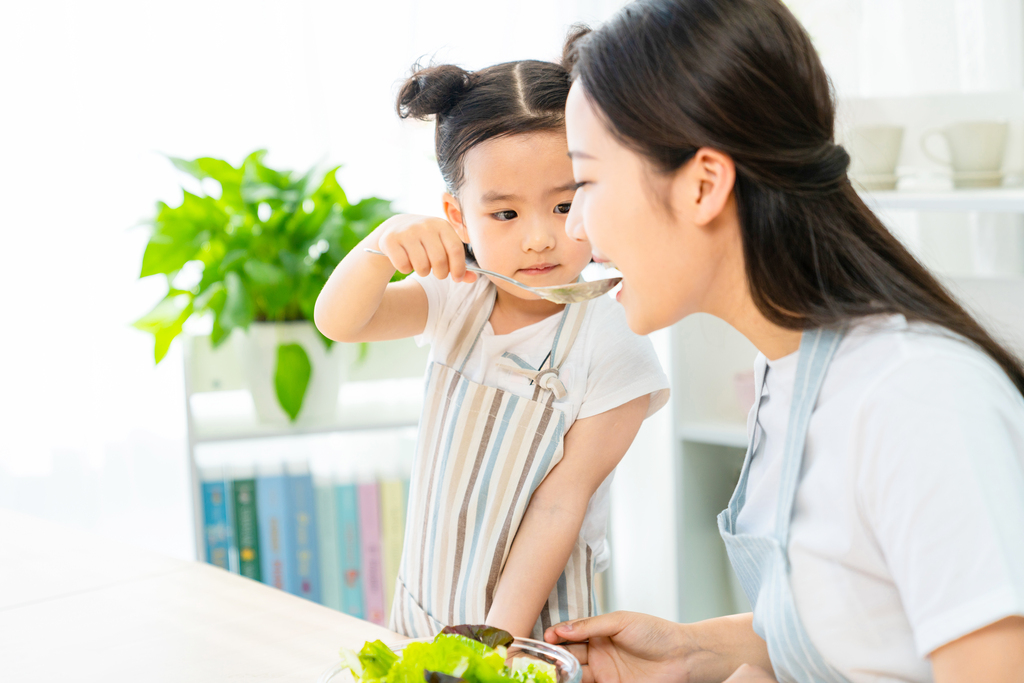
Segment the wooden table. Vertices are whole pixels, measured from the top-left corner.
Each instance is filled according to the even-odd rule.
[[[390,644],[402,639],[390,631],[205,564],[177,560],[16,513],[0,510],[0,681],[23,683],[66,681],[85,682],[194,683],[236,681],[275,681],[315,683],[320,673],[338,660],[337,649],[343,645],[356,649],[366,640],[379,638]]]

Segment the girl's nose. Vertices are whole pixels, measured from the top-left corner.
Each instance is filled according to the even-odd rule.
[[[567,215],[564,228],[567,235],[572,239],[578,241],[588,241],[582,218],[582,209],[578,208],[578,202],[573,202]]]
[[[551,226],[547,225],[545,221],[535,221],[528,230],[525,241],[525,249],[532,251],[543,251],[554,248],[556,243],[556,236],[552,231]]]

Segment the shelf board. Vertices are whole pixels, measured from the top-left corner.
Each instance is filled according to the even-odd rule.
[[[319,422],[288,424],[269,424],[258,421],[249,393],[245,391],[226,391],[192,395],[192,442],[196,444],[257,438],[330,433],[334,432],[410,427],[417,426],[422,405],[422,381],[419,377],[365,382],[349,382],[342,386],[337,412],[332,419]]]
[[[680,425],[677,431],[679,440],[746,449],[747,443],[746,424],[721,421],[719,422],[691,422]]]
[[[877,191],[860,193],[863,199],[874,210],[883,209],[962,212],[973,211],[1016,213],[1024,213],[1024,188],[986,188],[925,191]]]

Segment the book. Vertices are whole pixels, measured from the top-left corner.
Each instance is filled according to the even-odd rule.
[[[318,552],[317,525],[313,481],[306,463],[288,465],[288,513],[291,526],[292,552],[294,556],[294,590],[289,590],[292,594],[317,602],[321,599],[321,582]]]
[[[204,539],[206,562],[224,569],[229,569],[229,554],[231,542],[231,532],[229,524],[227,489],[222,468],[202,468],[200,472],[204,526]]]
[[[342,602],[341,598],[342,582],[340,564],[340,548],[334,483],[332,478],[316,476],[313,480],[316,505],[318,552],[320,570],[321,604],[335,610],[342,611]]]
[[[336,521],[339,555],[339,574],[342,611],[358,618],[364,618],[365,610],[363,592],[360,526],[357,485],[353,483],[346,483],[335,486]]]
[[[238,570],[240,575],[259,581],[261,580],[261,565],[259,535],[259,526],[257,517],[256,492],[255,480],[251,478],[231,480],[231,488],[234,523],[234,537],[238,552]]]
[[[384,625],[386,620],[383,584],[379,488],[377,482],[357,484],[357,489],[364,606],[364,619],[379,625]]]
[[[255,480],[261,563],[261,576],[264,583],[292,593],[296,592],[294,540],[292,536],[292,526],[288,518],[288,503],[289,485],[288,478],[283,474],[278,473],[280,468],[270,469],[262,467]]]
[[[403,548],[406,511],[405,487],[402,479],[393,478],[381,481],[379,485],[380,508],[381,512],[382,568],[385,614],[390,614]]]

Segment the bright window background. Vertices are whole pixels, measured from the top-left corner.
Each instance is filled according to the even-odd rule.
[[[176,347],[159,367],[153,368],[151,339],[128,325],[158,301],[166,286],[158,278],[136,281],[147,232],[133,227],[152,213],[155,200],[178,203],[180,176],[162,155],[223,157],[236,163],[254,149],[267,147],[269,164],[301,170],[317,162],[346,165],[339,177],[352,198],[374,195],[395,199],[399,209],[436,212],[442,188],[433,157],[430,125],[399,121],[394,112],[394,92],[414,61],[433,58],[475,68],[518,58],[557,59],[567,27],[577,21],[599,22],[618,8],[619,0],[411,1],[362,2],[309,0],[130,2],[106,0],[97,2],[5,3],[0,13],[0,183],[3,259],[0,280],[4,303],[0,403],[0,505],[75,524],[182,557],[194,556],[187,479],[181,352]]]

